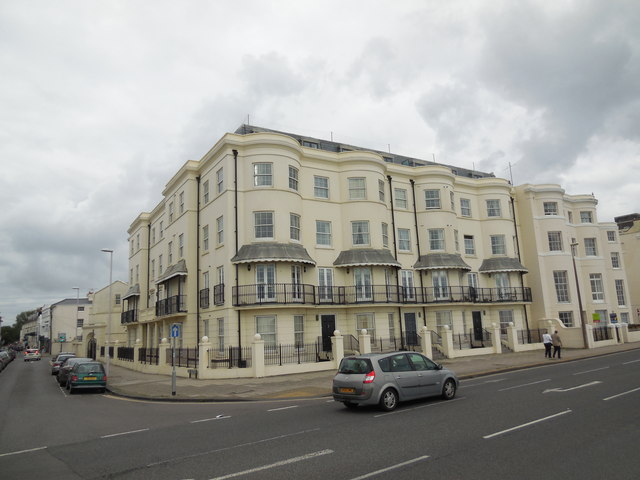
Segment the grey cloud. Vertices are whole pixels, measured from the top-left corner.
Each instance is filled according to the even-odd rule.
[[[243,56],[242,65],[239,74],[246,87],[248,94],[255,98],[274,96],[287,96],[297,94],[303,90],[305,83],[304,78],[297,73],[293,71],[286,57],[274,52],[270,52],[259,56],[247,55]]]

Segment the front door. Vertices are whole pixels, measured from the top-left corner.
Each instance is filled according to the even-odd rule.
[[[95,360],[96,358],[96,352],[97,346],[95,338],[91,338],[88,343],[87,350],[87,357],[91,358]]]
[[[405,330],[406,338],[406,342],[407,346],[413,346],[418,345],[418,339],[416,323],[416,316],[414,312],[408,313],[404,313]]]
[[[482,311],[472,311],[473,329],[473,339],[481,342],[483,337],[482,332],[482,317],[481,319]]]
[[[325,352],[331,352],[332,350],[331,338],[335,329],[335,315],[331,314],[322,314],[321,317],[322,343],[324,353]]]

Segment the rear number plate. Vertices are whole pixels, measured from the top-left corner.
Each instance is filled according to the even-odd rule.
[[[85,379],[83,380],[97,380],[97,377],[93,376],[88,376],[83,378]]]
[[[339,388],[339,392],[342,393],[355,393],[355,389],[353,388]]]

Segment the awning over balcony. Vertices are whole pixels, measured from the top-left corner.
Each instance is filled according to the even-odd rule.
[[[123,300],[134,296],[140,296],[140,288],[139,284],[136,284],[131,287],[128,290],[122,298]]]
[[[164,274],[159,277],[155,283],[158,284],[162,283],[174,277],[178,276],[187,275],[186,261],[182,259],[175,264],[169,267],[165,270]]]
[[[355,249],[341,252],[333,264],[338,267],[368,266],[386,266],[399,267],[401,266],[388,250],[384,249]]]
[[[493,258],[484,260],[479,270],[482,273],[509,272],[521,272],[526,273],[529,271],[515,258],[502,257],[500,258]]]
[[[235,256],[230,261],[235,264],[261,262],[294,262],[315,265],[316,263],[309,255],[305,248],[301,245],[295,244],[269,243],[260,243],[262,244],[243,245]]]
[[[469,271],[472,268],[464,262],[460,255],[456,254],[435,253],[421,256],[418,261],[414,264],[413,268],[417,270],[439,270],[450,269],[465,270]]]

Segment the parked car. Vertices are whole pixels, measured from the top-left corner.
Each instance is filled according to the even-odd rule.
[[[73,353],[63,353],[59,354],[52,360],[51,365],[51,374],[56,376],[58,372],[62,363],[68,358],[76,357],[77,356]]]
[[[34,360],[40,361],[41,359],[41,354],[39,350],[40,349],[26,349],[24,352],[24,361],[36,361]]]
[[[67,388],[72,395],[77,389],[98,389],[102,392],[106,390],[107,377],[102,363],[94,361],[84,362],[75,363],[69,372],[69,377],[67,383]]]
[[[15,350],[11,348],[3,347],[0,351],[4,351],[10,356],[11,360],[15,359],[16,355],[17,355]]]
[[[89,362],[95,361],[91,358],[85,357],[67,357],[61,364],[58,371],[57,376],[57,380],[60,386],[64,386],[68,388],[67,381],[68,383],[69,373],[70,371],[76,363]]]
[[[454,373],[419,353],[413,352],[393,352],[381,354],[366,354],[342,358],[338,371],[333,380],[332,392],[334,400],[341,402],[350,409],[360,405],[378,405],[385,411],[395,410],[399,402],[409,400],[434,396],[440,396],[447,400],[453,399],[460,383]]]
[[[9,363],[13,360],[8,352],[4,351],[0,351],[0,371],[4,370]]]

